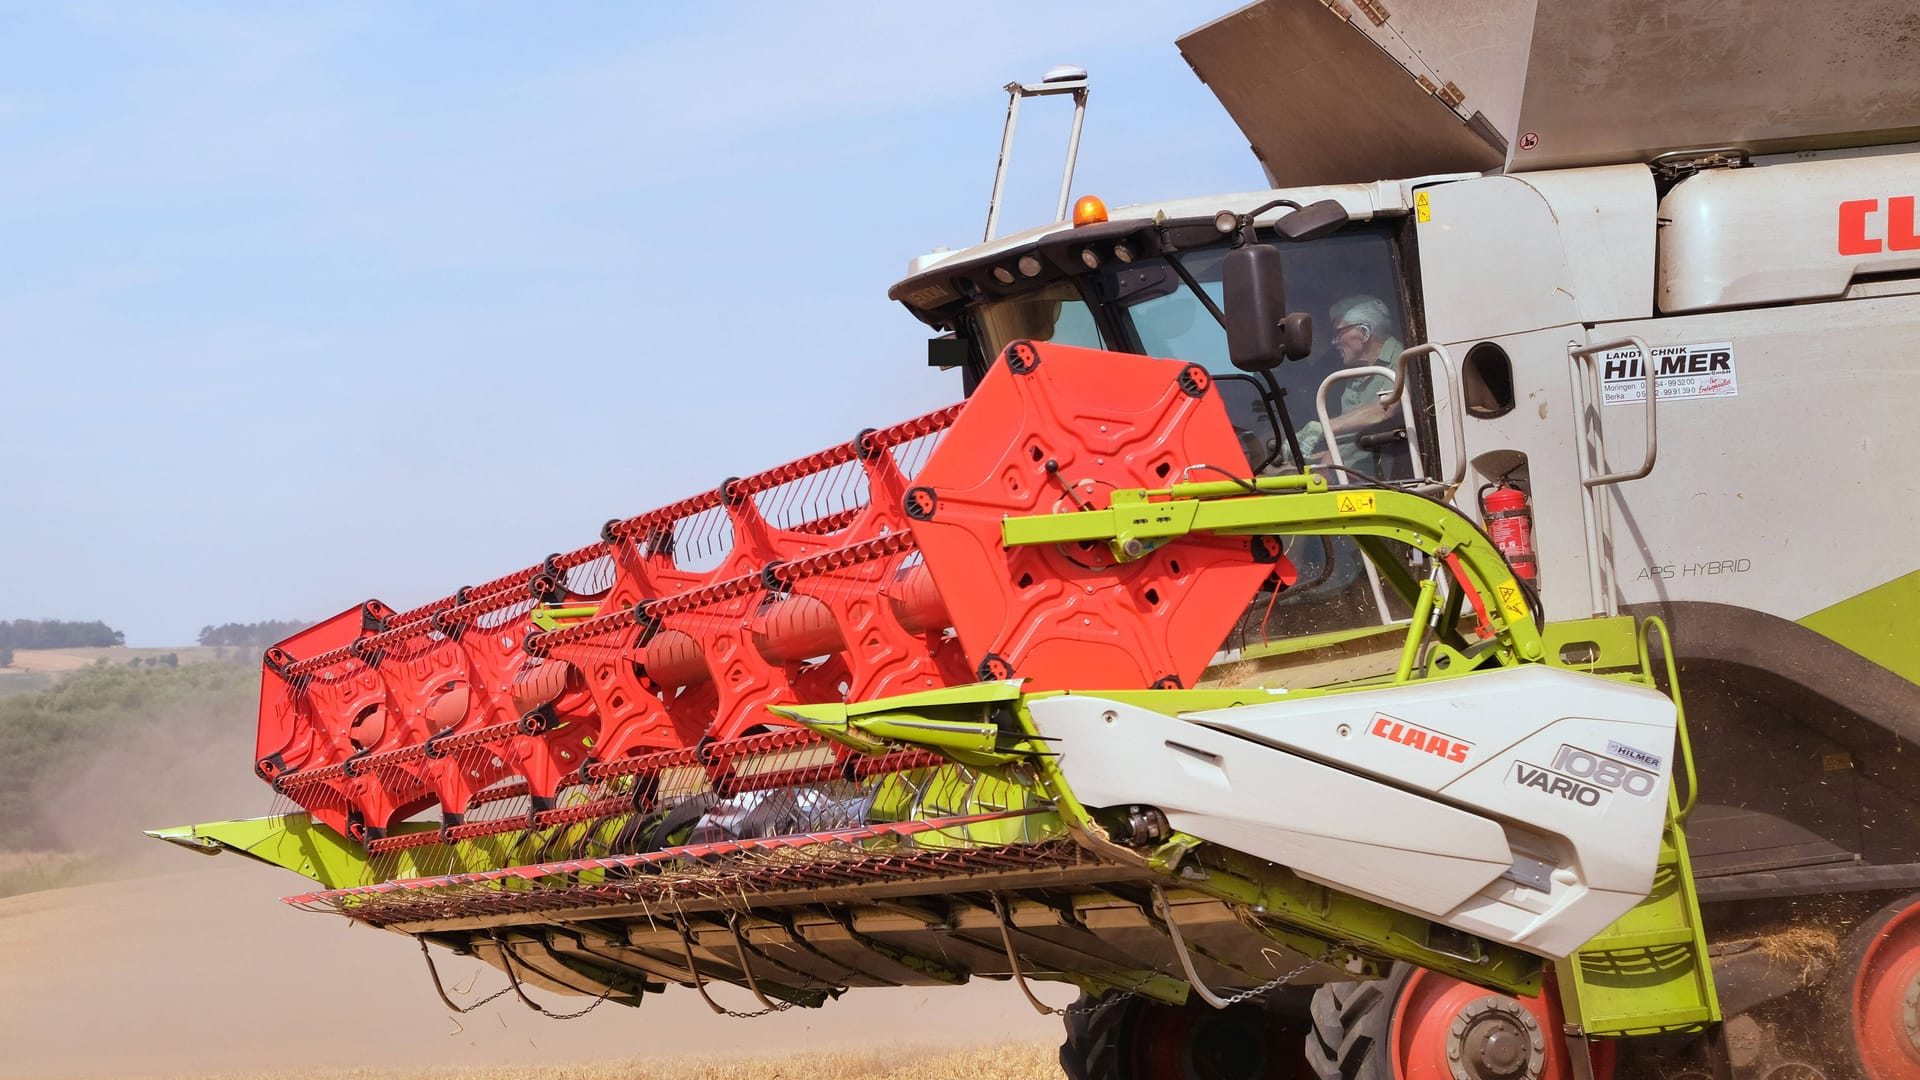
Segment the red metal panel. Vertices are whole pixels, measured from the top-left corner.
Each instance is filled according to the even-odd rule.
[[[1191,686],[1273,566],[1255,563],[1246,539],[1190,538],[1134,561],[1119,563],[1103,544],[1003,548],[1000,523],[1005,516],[1105,508],[1113,489],[1162,488],[1181,480],[1188,465],[1211,465],[1231,476],[1249,475],[1249,465],[1205,370],[1182,362],[1015,341],[984,380],[918,480],[925,519],[915,523],[915,538],[980,678],[1024,677],[1034,689],[1140,687],[1172,680]]]
[[[258,772],[327,825],[372,839],[432,804],[460,834],[493,835],[506,825],[461,821],[468,809],[530,799],[523,822],[577,820],[585,811],[554,805],[564,790],[654,768],[662,753],[704,747],[678,766],[699,765],[720,785],[743,735],[781,725],[769,705],[868,699],[1015,674],[1040,688],[1192,684],[1272,567],[1242,539],[1191,537],[1130,562],[1100,546],[1003,549],[999,525],[1003,517],[1105,506],[1113,489],[1166,487],[1197,463],[1243,476],[1249,467],[1204,369],[1178,362],[1021,342],[1012,347],[968,403],[915,418],[656,510],[607,524],[599,541],[398,615],[371,601],[270,649],[261,696]],[[607,790],[583,788],[569,800],[606,800]],[[649,797],[644,786],[625,796],[636,809]]]

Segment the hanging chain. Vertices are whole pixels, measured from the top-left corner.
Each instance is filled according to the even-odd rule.
[[[1230,1007],[1258,997],[1286,985],[1309,970],[1327,962],[1339,953],[1339,949],[1331,949],[1319,957],[1308,960],[1294,968],[1258,986],[1238,992],[1225,998],[1225,1007]],[[1089,1003],[1072,1005],[1050,1010],[1057,1015],[1066,1017],[1098,1012],[1108,1007],[1136,997],[1145,997],[1143,991],[1150,980],[1143,980],[1134,987],[1100,997]]]
[[[464,1007],[456,1004],[446,992],[425,939],[418,939],[436,992],[444,1004],[456,1014],[467,1014],[484,1006],[511,991],[516,993],[527,1007],[555,1020],[570,1020],[585,1016],[607,1000],[615,990],[610,981],[601,994],[585,1007],[570,1013],[556,1013],[533,1001],[525,994],[513,969],[511,955],[504,943],[500,943],[504,971],[508,978],[508,985],[485,998]]]
[[[425,939],[418,939],[430,973],[434,987],[440,998],[447,1007],[457,1014],[466,1014],[484,1006],[507,993],[513,988],[511,984],[480,1000],[464,1007],[454,1003],[444,988]]]
[[[729,1009],[722,1007],[716,1010],[720,1015],[735,1019],[755,1019],[769,1015],[780,1013],[796,1007],[797,1003],[790,1001],[781,1001],[770,1007],[752,1011],[742,1011]]]

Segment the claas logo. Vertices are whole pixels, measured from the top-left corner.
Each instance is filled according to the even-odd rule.
[[[1472,748],[1471,743],[1425,729],[1383,714],[1376,714],[1369,734],[1415,750],[1425,752],[1455,763],[1464,763]]]
[[[1916,196],[1901,196],[1884,200],[1876,199],[1852,200],[1841,203],[1839,208],[1838,251],[1843,256],[1873,255],[1886,251],[1903,251],[1920,250],[1920,234],[1916,234]]]

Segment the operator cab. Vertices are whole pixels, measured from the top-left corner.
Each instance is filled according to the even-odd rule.
[[[1293,469],[1285,438],[1259,395],[1260,382],[1237,369],[1230,360],[1224,307],[1227,255],[1246,236],[1227,220],[1272,200],[1260,194],[1174,203],[1183,217],[1166,212],[1035,230],[969,252],[917,262],[913,274],[889,291],[922,321],[952,336],[929,349],[931,364],[961,367],[969,394],[1007,343],[1024,339],[1186,360],[1201,364],[1218,376],[1234,422],[1247,444],[1249,461],[1268,470]],[[1275,227],[1285,214],[1275,207],[1253,217],[1250,242],[1276,248],[1284,271],[1287,307],[1310,316],[1317,333],[1309,355],[1275,367],[1272,373],[1296,432],[1305,431],[1308,461],[1333,464],[1316,416],[1316,396],[1327,377],[1348,367],[1391,366],[1400,350],[1415,341],[1399,254],[1399,225],[1390,219],[1337,223],[1337,231],[1303,240],[1286,240]],[[1355,479],[1397,481],[1414,477],[1414,455],[1404,423],[1392,418],[1341,439],[1341,464]],[[1342,400],[1373,399],[1386,383],[1355,378],[1329,387],[1329,411],[1341,414]],[[1365,325],[1339,317],[1364,307]]]
[[[931,342],[928,361],[935,367],[960,367],[969,394],[1008,344],[1022,339],[1184,360],[1204,365],[1215,377],[1253,469],[1264,472],[1294,472],[1289,425],[1308,464],[1328,472],[1333,484],[1390,484],[1414,481],[1436,457],[1425,379],[1409,377],[1412,431],[1401,408],[1378,406],[1399,353],[1421,340],[1401,255],[1411,229],[1406,215],[1374,215],[1370,187],[1289,193],[1300,201],[1278,200],[1279,191],[1199,199],[1122,211],[1107,221],[1104,210],[981,245],[969,251],[921,258],[888,294],[944,336]],[[1236,645],[1378,625],[1406,618],[1406,606],[1380,588],[1353,540],[1314,540],[1290,555],[1302,574],[1296,587],[1256,602]],[[1229,269],[1236,248],[1251,245],[1275,251],[1285,294],[1255,300],[1311,317],[1310,346],[1285,359],[1276,353],[1251,374],[1234,365],[1229,346],[1229,284],[1237,272]],[[1376,417],[1362,428],[1334,422],[1339,461],[1316,414],[1321,395],[1333,419],[1371,404]]]

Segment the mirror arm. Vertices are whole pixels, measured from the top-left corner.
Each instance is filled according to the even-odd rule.
[[[1178,255],[1170,251],[1162,255],[1167,262],[1222,328],[1226,328],[1225,313],[1208,295],[1187,269]]]
[[[1306,463],[1298,442],[1296,432],[1286,404],[1286,390],[1278,385],[1271,368],[1259,372],[1270,394],[1270,400],[1279,412],[1278,422],[1275,427],[1284,433],[1286,444],[1297,469],[1304,473],[1306,469]]]

